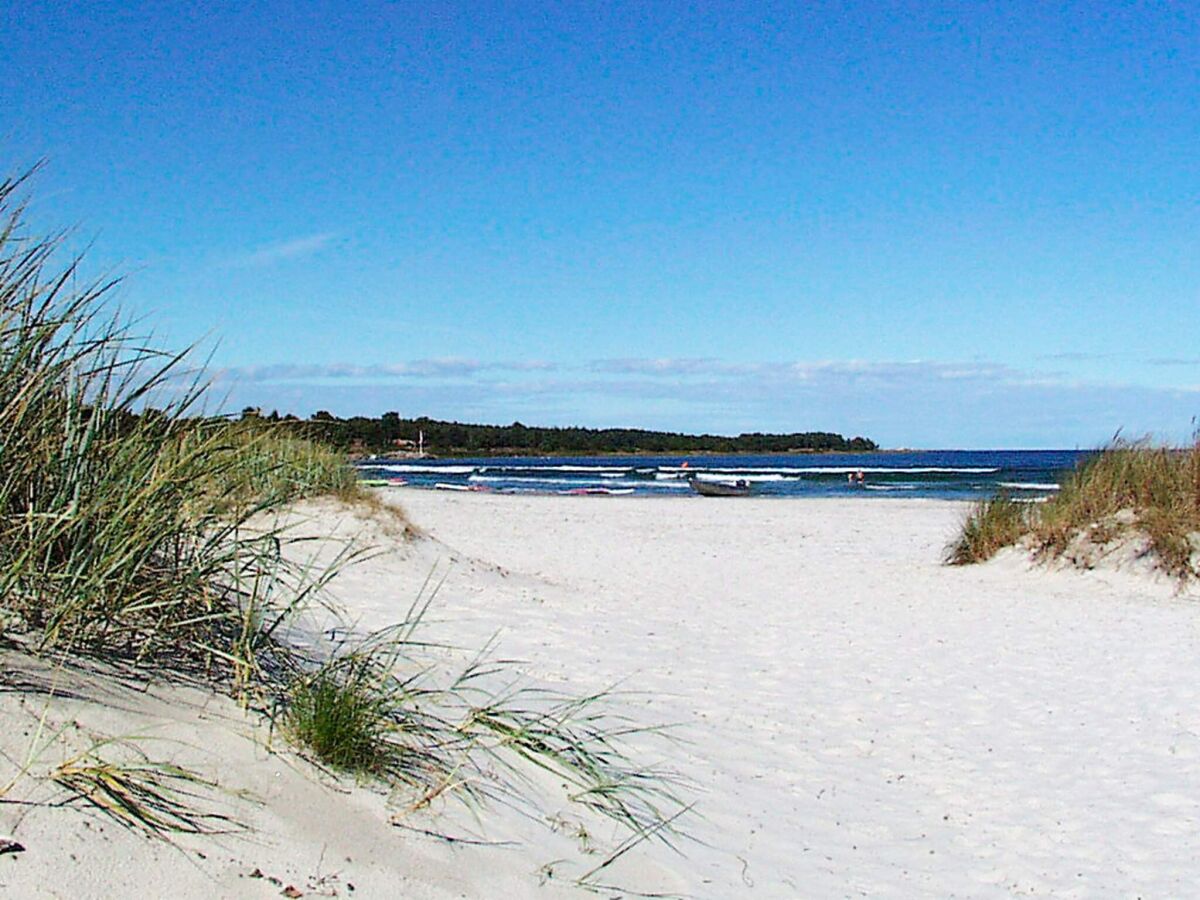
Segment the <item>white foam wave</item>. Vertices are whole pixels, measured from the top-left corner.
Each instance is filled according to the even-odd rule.
[[[596,465],[596,466],[565,464],[561,465],[539,465],[533,466],[507,465],[492,465],[480,467],[480,472],[506,472],[512,475],[545,472],[560,472],[594,474],[613,473],[618,475],[630,472],[633,468],[626,466],[621,467]]]
[[[676,477],[683,473],[703,473],[707,472],[724,474],[735,477],[745,477],[746,473],[778,474],[784,475],[823,474],[839,474],[856,473],[860,471],[866,474],[992,474],[1000,471],[1000,467],[939,467],[935,466],[917,467],[821,466],[797,467],[771,467],[767,468],[753,467],[743,468],[697,467],[665,467],[660,467],[660,473],[672,473],[664,477]]]
[[[698,480],[708,482],[727,482],[738,480],[753,482],[776,482],[786,480],[782,474],[745,472],[739,470],[729,471],[712,470],[714,471],[696,471],[695,476]]]
[[[549,476],[545,477],[520,477],[493,475],[473,474],[467,480],[474,483],[497,483],[529,485],[556,485],[571,486],[583,489],[602,486],[606,488],[623,487],[634,488],[645,485],[645,482],[629,480],[619,480],[619,476],[610,477],[602,474],[599,478],[569,478]]]
[[[1045,490],[1050,491],[1055,490],[1059,490],[1061,486],[1057,483],[1027,482],[998,482],[998,486],[1016,490]]]
[[[526,478],[517,479],[510,476],[488,475],[475,474],[469,477],[469,481],[479,483],[510,483],[516,481],[533,484],[575,485],[583,487],[593,483],[599,484],[601,482],[587,479],[575,479],[548,477]]]
[[[453,475],[467,474],[476,471],[476,466],[434,465],[402,464],[367,465],[362,468],[380,469],[391,472],[420,474]]]

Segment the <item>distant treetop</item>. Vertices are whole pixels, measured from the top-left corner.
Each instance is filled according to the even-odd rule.
[[[779,434],[745,433],[736,436],[698,435],[625,428],[535,427],[516,422],[505,426],[457,423],[423,417],[407,419],[392,410],[377,418],[363,417],[339,418],[323,410],[317,412],[305,423],[313,436],[344,449],[378,453],[412,449],[423,436],[425,450],[438,455],[578,455],[656,453],[675,454],[698,453],[775,453],[821,451],[845,451],[868,452],[879,449],[875,441],[859,436],[848,439],[839,434],[820,431]]]

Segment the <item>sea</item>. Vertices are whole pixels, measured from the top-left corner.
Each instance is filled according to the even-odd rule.
[[[843,453],[786,455],[566,457],[520,457],[432,460],[374,458],[357,462],[361,479],[382,480],[401,488],[539,494],[622,495],[677,497],[697,497],[688,480],[748,483],[752,495],[783,500],[803,497],[914,498],[977,500],[1005,492],[1018,499],[1040,501],[1057,491],[1064,477],[1090,453],[1077,450],[923,450],[849,454]]]

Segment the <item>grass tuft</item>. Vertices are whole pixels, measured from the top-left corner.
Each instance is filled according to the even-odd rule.
[[[389,779],[401,765],[402,748],[394,741],[398,727],[387,693],[383,691],[368,662],[356,657],[348,657],[322,666],[314,673],[298,677],[291,687],[282,724],[284,732],[295,744],[306,749],[318,760],[336,770],[360,776],[372,776]]]
[[[1131,533],[1145,534],[1150,552],[1165,571],[1183,580],[1196,576],[1192,535],[1200,529],[1200,441],[1185,449],[1156,445],[1145,439],[1137,441],[1117,440],[1100,453],[1090,458],[1067,479],[1058,495],[1045,504],[1032,532],[1042,554],[1059,557],[1081,536],[1103,543]]]
[[[1029,529],[1029,505],[1017,501],[1002,493],[995,497],[978,502],[970,510],[963,524],[959,535],[946,551],[946,562],[951,565],[966,565],[985,561],[993,556],[1001,549],[1016,543]]]
[[[1162,570],[1184,582],[1199,575],[1196,552],[1200,547],[1200,438],[1190,446],[1181,448],[1154,444],[1147,439],[1133,441],[1118,439],[1083,462],[1065,480],[1058,493],[1033,509],[1001,495],[978,505],[969,514],[958,537],[947,551],[947,563],[964,564],[988,559],[999,549],[1028,535],[1040,556],[1052,558],[1070,557],[1085,564],[1092,554],[1077,552],[1080,547],[1097,548],[1125,538],[1144,538],[1147,552]]]
[[[485,651],[457,669],[426,665],[429,647],[417,635],[429,601],[417,602],[405,623],[348,643],[311,672],[298,674],[278,719],[282,732],[327,766],[362,777],[374,777],[412,797],[406,813],[426,808],[440,798],[459,800],[475,811],[492,802],[538,808],[539,773],[549,773],[566,792],[562,799],[619,823],[632,836],[645,840],[653,837],[669,845],[680,834],[676,822],[686,808],[670,775],[637,764],[629,745],[638,738],[662,737],[662,729],[640,727],[614,713],[614,696],[607,691],[579,698],[519,684],[521,680],[511,663],[495,660]]]
[[[299,435],[290,423],[269,423],[255,418],[227,424],[223,434],[225,445],[221,451],[228,455],[231,463],[211,486],[217,506],[226,510],[256,508],[265,499],[273,506],[311,497],[333,495],[349,502],[363,502],[369,495],[360,485],[355,471],[344,455],[332,448]]]
[[[131,658],[153,669],[185,669],[244,686],[259,676],[267,641],[247,625],[274,620],[300,596],[311,596],[304,574],[282,561],[287,535],[256,532],[245,527],[252,515],[305,495],[356,492],[353,469],[334,452],[281,431],[203,416],[203,375],[185,370],[186,355],[155,349],[106,308],[115,280],[76,285],[80,259],[62,260],[61,239],[26,235],[18,194],[23,178],[0,180],[0,620],[8,633],[20,632],[40,650]]]

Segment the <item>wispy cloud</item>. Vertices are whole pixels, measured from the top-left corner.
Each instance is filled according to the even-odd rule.
[[[837,379],[847,383],[875,382],[892,384],[933,379],[948,380],[972,380],[1016,377],[1018,373],[1007,366],[988,362],[956,362],[828,360],[779,362],[733,363],[707,358],[626,358],[597,360],[586,365],[589,371],[617,376],[636,376],[669,380],[684,377],[708,377],[727,380],[762,380],[773,383],[802,382]]]
[[[1185,367],[1200,366],[1200,356],[1193,358],[1154,358],[1146,361],[1149,365],[1170,367],[1179,366]]]
[[[596,360],[589,363],[587,367],[594,372],[618,375],[645,375],[661,377],[673,377],[722,373],[742,372],[747,370],[746,366],[727,363],[712,358],[622,358]]]
[[[1042,355],[1036,358],[1042,360],[1064,362],[1078,362],[1101,361],[1111,360],[1117,358],[1119,354],[1113,353],[1104,353],[1082,352],[1071,351]]]
[[[226,382],[269,383],[313,383],[327,381],[388,381],[418,379],[457,379],[470,378],[486,372],[545,372],[554,370],[557,365],[543,361],[498,361],[483,362],[468,358],[444,357],[366,365],[347,363],[315,364],[284,364],[222,368],[217,374],[220,380]]]
[[[313,254],[327,247],[338,236],[332,232],[324,232],[265,244],[234,258],[232,264],[239,267],[257,267],[270,265],[282,261],[296,259]]]

